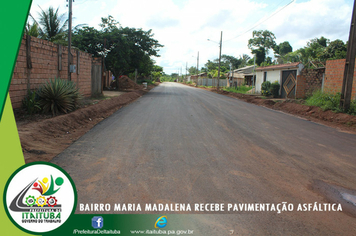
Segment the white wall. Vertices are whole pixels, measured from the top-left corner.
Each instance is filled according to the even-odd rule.
[[[287,68],[276,70],[267,70],[267,81],[269,81],[272,83],[276,81],[280,84],[282,83],[281,77],[282,79],[282,71],[293,70],[297,70],[297,75],[299,75],[304,67],[304,65],[300,63],[297,67],[291,68]],[[256,91],[257,93],[261,93],[261,86],[263,82],[264,71],[256,71]]]
[[[281,70],[273,70],[275,71],[270,70],[272,71],[267,71],[267,81],[270,81],[272,83],[276,81],[279,83],[281,83],[280,79],[281,77]],[[261,86],[263,82],[263,78],[264,74],[265,71],[257,71],[256,74],[256,92],[260,93],[261,91]]]

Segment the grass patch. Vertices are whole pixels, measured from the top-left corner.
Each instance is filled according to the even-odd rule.
[[[213,88],[213,86],[208,86],[200,85],[197,87],[206,88]]]
[[[239,86],[235,88],[234,87],[226,88],[223,89],[223,90],[228,92],[239,93],[246,94],[249,90],[253,89],[253,87],[243,86]]]
[[[306,99],[305,104],[311,106],[315,106],[319,107],[323,110],[325,111],[327,110],[331,110],[335,112],[344,112],[352,115],[356,115],[356,101],[354,100],[351,101],[350,109],[346,112],[339,108],[341,94],[339,93],[336,94],[324,93],[320,91],[315,91],[312,96]]]

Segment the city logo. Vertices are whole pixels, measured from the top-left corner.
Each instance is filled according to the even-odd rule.
[[[154,228],[162,228],[166,227],[167,223],[167,216],[160,216],[162,217],[158,217],[156,221],[154,226],[156,227]]]
[[[94,216],[92,219],[92,227],[95,229],[101,229],[103,226],[104,222],[103,217],[99,216]]]
[[[4,196],[4,204],[6,212],[11,221],[19,228],[24,231],[30,233],[43,233],[51,231],[62,225],[74,211],[76,203],[76,193],[74,184],[69,175],[62,169],[56,165],[44,162],[34,162],[23,166],[16,170],[9,179],[5,187]]]

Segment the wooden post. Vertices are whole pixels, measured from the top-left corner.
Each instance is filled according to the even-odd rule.
[[[220,72],[221,62],[221,58],[222,42],[222,36],[223,32],[221,31],[220,43],[219,58],[218,74],[217,83],[217,89],[219,92],[219,86]]]
[[[71,47],[72,29],[72,0],[67,1],[69,2],[68,7],[69,5],[68,20],[68,80],[71,81],[71,73],[70,68],[72,61]]]
[[[58,67],[57,78],[61,77],[60,76],[60,71],[62,71],[62,53],[63,55],[62,49],[62,45],[58,45]]]
[[[30,90],[31,86],[30,80],[31,74],[32,65],[31,54],[31,36],[27,35],[26,36],[26,54],[27,70],[27,89]]]
[[[347,53],[345,67],[344,71],[344,75],[341,93],[340,106],[341,109],[342,107],[345,111],[349,110],[351,101],[352,89],[354,70],[355,65],[356,47],[356,34],[355,30],[356,16],[355,12],[356,6],[354,2],[354,6],[353,10],[351,23],[349,37]]]

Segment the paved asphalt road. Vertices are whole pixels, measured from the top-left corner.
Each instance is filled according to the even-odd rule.
[[[214,93],[174,83],[163,83],[132,104],[123,108],[99,124],[52,161],[64,168],[73,178],[78,191],[78,203],[137,203],[179,203],[221,203],[225,203],[225,212],[204,212],[205,214],[187,215],[184,227],[194,229],[197,235],[229,235],[229,230],[233,229],[236,235],[356,235],[356,135],[343,132],[296,117]],[[286,202],[293,204],[294,210],[290,212],[257,211],[227,212],[227,203],[267,203],[276,204]],[[340,203],[343,211],[296,211],[299,203]],[[77,213],[89,213],[81,212],[77,207]]]

